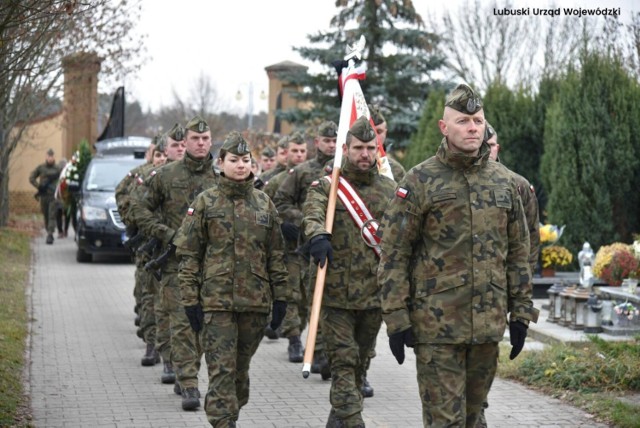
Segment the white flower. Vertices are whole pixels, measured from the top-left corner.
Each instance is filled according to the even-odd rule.
[[[79,175],[78,174],[74,174],[73,178],[76,180],[79,180]]]

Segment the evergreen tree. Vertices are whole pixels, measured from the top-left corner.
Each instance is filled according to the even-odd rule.
[[[331,62],[343,59],[347,45],[353,45],[363,34],[366,40],[364,58],[367,68],[366,79],[360,83],[368,103],[377,103],[391,113],[387,115],[389,129],[387,142],[403,148],[408,144],[420,117],[422,104],[436,81],[430,74],[442,66],[444,59],[434,52],[438,39],[436,35],[424,31],[424,23],[410,0],[337,0],[338,13],[331,21],[332,30],[308,36],[309,41],[314,47],[294,47],[304,59],[322,64],[323,71],[315,75],[301,71],[279,76],[296,86],[305,88],[301,93],[291,94],[299,100],[307,102],[314,106],[309,110],[293,109],[279,113],[281,118],[295,124],[306,125],[325,119],[338,120],[340,103],[337,93],[337,77]]]
[[[639,230],[638,192],[640,143],[640,107],[637,101],[640,97],[640,86],[618,60],[593,53],[583,55],[581,70],[569,70],[565,81],[561,84],[556,98],[547,112],[541,172],[549,196],[547,210],[550,223],[567,224],[562,243],[577,253],[584,241],[589,241],[595,249],[602,245],[617,241],[630,241],[632,233]]]
[[[443,136],[439,129],[438,122],[442,117],[445,99],[445,93],[443,89],[431,91],[426,101],[417,131],[411,138],[411,144],[408,148],[402,163],[405,168],[409,169],[427,159],[435,154],[441,142]]]
[[[525,177],[533,184],[539,183],[539,167],[543,146],[543,140],[544,122],[539,122],[540,118],[535,115],[536,107],[535,100],[527,89],[512,91],[504,84],[494,83],[488,87],[487,92],[483,99],[485,117],[495,129],[498,135],[498,139],[501,149],[499,156],[502,163],[507,167]]]

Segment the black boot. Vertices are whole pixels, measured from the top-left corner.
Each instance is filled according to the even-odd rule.
[[[300,336],[289,336],[288,357],[290,362],[294,363],[298,363],[303,362],[303,348],[301,343]]]
[[[171,362],[167,362],[165,361],[164,363],[163,372],[161,376],[161,382],[164,384],[170,384],[175,383],[176,377],[175,373],[173,369],[172,364]]]
[[[174,384],[174,393],[177,395],[182,395],[182,390],[179,383],[178,383],[176,379],[176,382]]]
[[[374,390],[369,383],[365,375],[362,379],[361,393],[364,398],[369,398],[374,396]]]
[[[265,327],[264,333],[268,338],[272,340],[276,340],[279,338],[278,333],[274,330],[273,330],[269,325]]]
[[[46,240],[46,244],[48,244],[50,245],[54,243],[54,238],[52,234],[48,234]]]
[[[194,387],[191,387],[183,389],[182,394],[182,406],[183,410],[194,410],[200,407],[200,403],[199,399],[200,395],[198,389]]]
[[[330,366],[328,360],[323,351],[314,352],[314,356],[313,361],[311,367],[311,373],[317,373],[321,374],[323,380],[327,380],[331,378]]]
[[[140,363],[144,366],[152,366],[160,362],[160,357],[158,353],[155,349],[153,345],[154,344],[147,344],[147,346],[145,354],[142,358]]]

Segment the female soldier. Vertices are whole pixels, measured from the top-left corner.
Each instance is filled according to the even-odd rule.
[[[219,157],[220,174],[219,183],[198,195],[189,209],[174,241],[181,261],[179,276],[183,304],[193,330],[199,332],[208,368],[209,384],[205,400],[205,409],[209,421],[213,427],[235,427],[240,408],[249,401],[249,371],[250,361],[261,341],[270,311],[273,307],[271,327],[276,329],[284,317],[288,294],[286,269],[284,263],[284,243],[275,206],[262,191],[254,189],[251,171],[251,156],[247,143],[239,133],[232,132],[223,143]]]

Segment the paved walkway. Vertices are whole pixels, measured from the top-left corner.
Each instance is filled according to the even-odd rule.
[[[71,238],[56,241],[53,246],[44,245],[44,238],[37,238],[34,243],[35,261],[31,294],[32,315],[29,383],[34,423],[36,427],[208,427],[204,411],[182,412],[180,398],[172,393],[172,386],[160,384],[161,366],[141,367],[140,359],[144,352],[144,344],[135,334],[132,291],[134,266],[129,263],[99,260],[90,264],[78,264],[75,260],[75,244]],[[254,358],[251,370],[251,399],[241,412],[238,427],[324,427],[329,411],[329,384],[316,375],[302,379],[301,364],[290,364],[286,358],[287,340],[270,341],[265,338]],[[368,374],[376,396],[365,400],[364,418],[368,427],[418,427],[422,425],[420,404],[415,376],[415,357],[410,351],[403,366],[397,365],[387,346],[386,332],[382,329],[378,342],[377,355]],[[491,427],[601,427],[585,412],[511,382],[497,378],[490,393],[487,419]],[[204,394],[207,384],[204,363],[200,378],[200,390]]]

